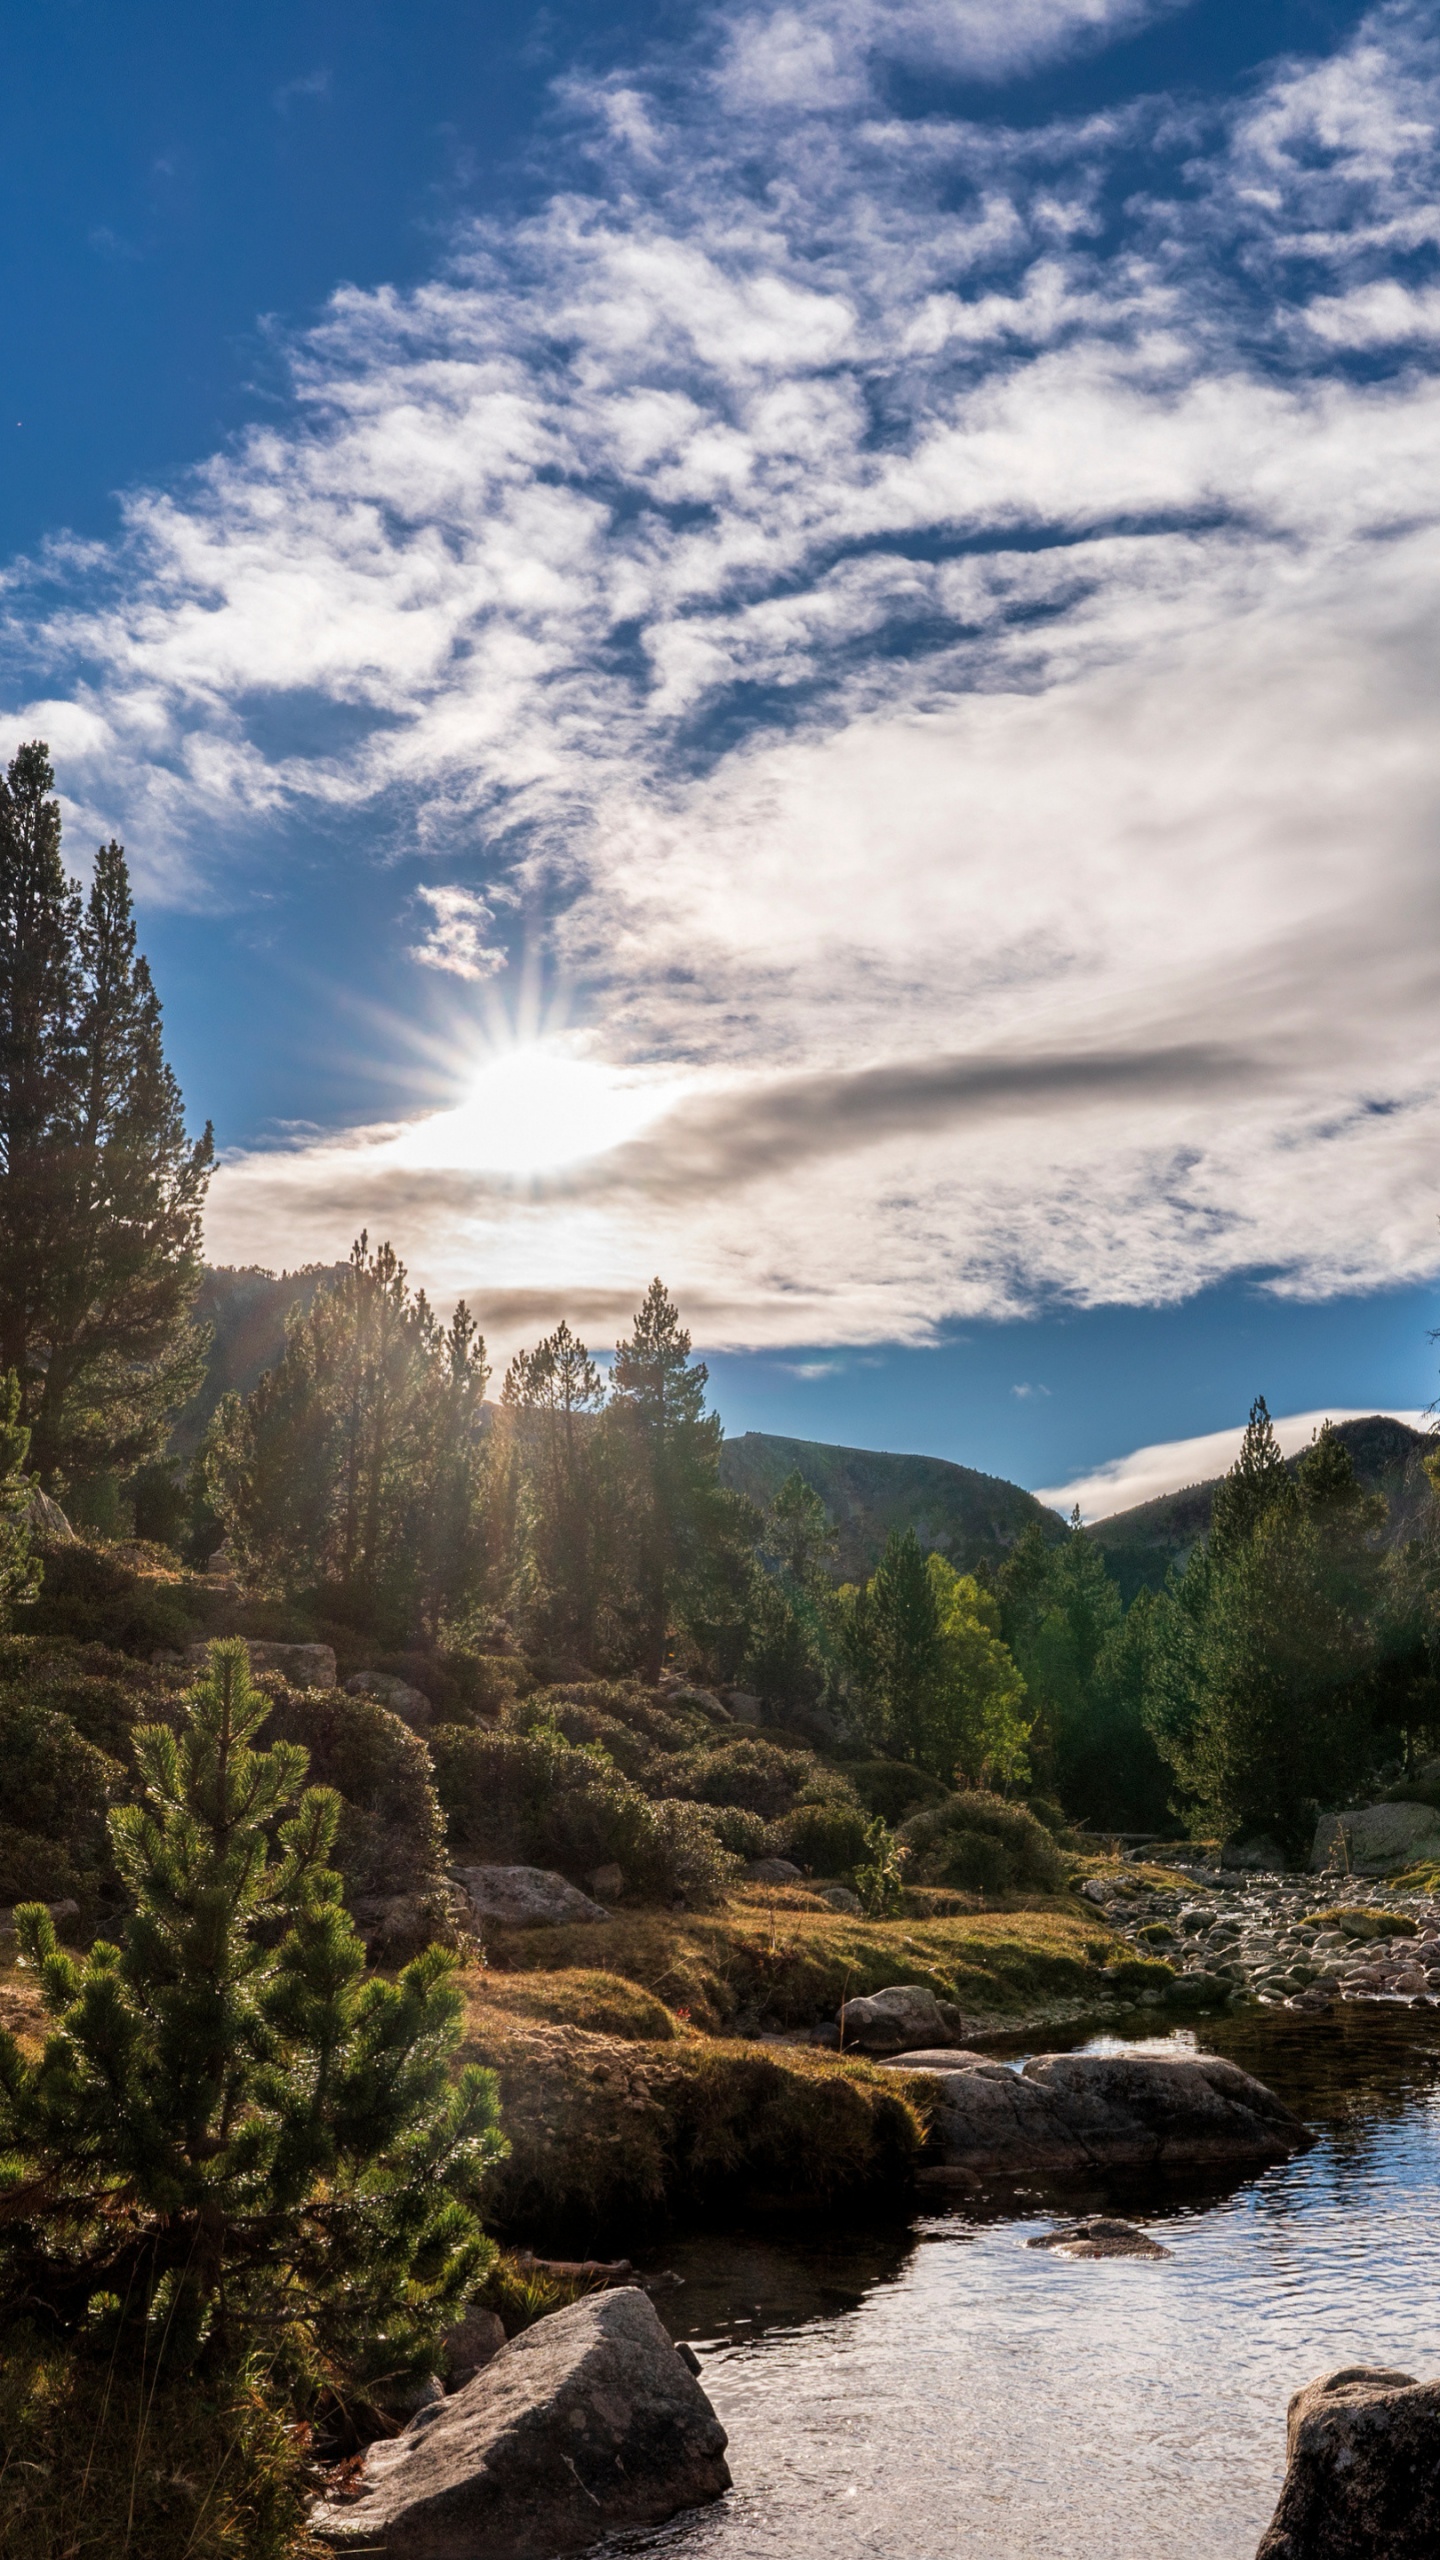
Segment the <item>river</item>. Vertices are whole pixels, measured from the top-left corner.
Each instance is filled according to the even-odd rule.
[[[1168,2261],[1073,2261],[1023,2243],[1053,2225],[1060,2202],[1031,2189],[998,2205],[948,2206],[886,2228],[804,2229],[674,2243],[658,2262],[685,2280],[656,2298],[674,2332],[698,2349],[705,2387],[730,2434],[731,2496],[623,2546],[680,2560],[1167,2560],[1251,2560],[1283,2477],[1286,2400],[1297,2386],[1342,2363],[1390,2364],[1423,2376],[1440,2367],[1440,2012],[1348,2006],[1327,2019],[1266,2010],[1161,2039],[1089,2039],[1079,2050],[1218,2050],[1267,2081],[1314,2129],[1314,2148],[1223,2193],[1160,2194],[1133,2179],[1067,2204],[1127,2212],[1174,2253]]]

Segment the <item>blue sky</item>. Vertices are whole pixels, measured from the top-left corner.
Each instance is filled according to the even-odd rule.
[[[390,1234],[434,1291],[471,1294],[501,1352],[566,1311],[604,1343],[657,1263],[692,1314],[729,1424],[933,1450],[1054,1488],[1135,1447],[1219,1431],[1263,1388],[1277,1412],[1426,1404],[1440,1247],[1434,904],[1440,60],[1432,11],[1162,0],[765,0],[713,8],[174,6],[13,9],[4,161],[6,729],[51,739],[76,862],[102,831],[126,838],[186,1098],[227,1150],[210,1221],[215,1256],[282,1264],[343,1253],[356,1226]]]

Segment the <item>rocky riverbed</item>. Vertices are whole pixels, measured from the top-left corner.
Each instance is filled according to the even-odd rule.
[[[1089,1878],[1081,1889],[1138,1957],[1168,1963],[1190,1996],[1209,1993],[1217,2003],[1251,2000],[1306,2011],[1322,2011],[1335,2000],[1440,2005],[1440,1906],[1433,1897],[1343,1877],[1231,1875],[1210,1868],[1177,1870],[1179,1882],[1163,1884],[1122,1870]],[[1155,2003],[1166,1995],[1162,1985],[1138,1995]]]

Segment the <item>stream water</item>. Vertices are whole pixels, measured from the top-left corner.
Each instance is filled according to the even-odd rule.
[[[1323,2020],[1270,2010],[1161,2040],[1091,2039],[1083,2050],[1219,2050],[1267,2081],[1315,2130],[1314,2148],[1222,2193],[1160,2194],[1133,2179],[1079,2200],[1027,2191],[1004,2201],[935,2211],[888,2229],[836,2228],[674,2244],[663,2257],[685,2282],[656,2300],[674,2331],[701,2354],[704,2385],[730,2434],[731,2496],[623,2547],[685,2560],[1083,2560],[1251,2560],[1283,2477],[1286,2400],[1297,2386],[1342,2363],[1385,2363],[1424,2376],[1440,2368],[1440,2013],[1350,2006]],[[1168,2261],[1073,2261],[1023,2245],[1065,2211],[1125,2211],[1174,2253]]]

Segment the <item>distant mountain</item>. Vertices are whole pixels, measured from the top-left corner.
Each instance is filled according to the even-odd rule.
[[[1058,1543],[1066,1533],[1058,1514],[1012,1483],[942,1459],[861,1450],[749,1431],[724,1442],[719,1466],[723,1483],[765,1508],[790,1472],[796,1469],[823,1499],[838,1528],[838,1561],[842,1578],[854,1579],[874,1569],[891,1529],[914,1528],[922,1548],[942,1552],[959,1570],[970,1570],[984,1557],[996,1559],[1013,1546],[1032,1521]]]
[[[1172,1563],[1182,1567],[1193,1549],[1208,1533],[1217,1478],[1158,1498],[1089,1525],[1087,1534],[1104,1550],[1109,1568],[1120,1584],[1127,1602],[1141,1588],[1159,1589]],[[1384,1542],[1395,1545],[1416,1534],[1421,1516],[1433,1498],[1420,1461],[1436,1445],[1429,1437],[1390,1417],[1374,1415],[1337,1424],[1338,1434],[1350,1451],[1357,1477],[1367,1491],[1383,1493],[1390,1508]],[[1293,1472],[1299,1457],[1288,1462]]]

